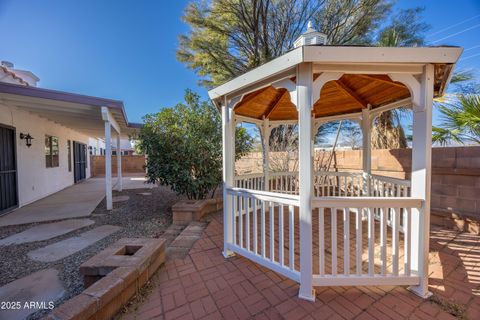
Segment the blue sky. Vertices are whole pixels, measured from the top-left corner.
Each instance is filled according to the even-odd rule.
[[[185,87],[197,90],[202,96],[206,97],[205,89],[197,87],[197,75],[176,60],[177,35],[187,32],[188,28],[181,20],[181,15],[188,1],[136,1],[130,0],[114,1],[79,0],[75,1],[55,0],[30,1],[18,0],[0,0],[0,59],[13,62],[17,68],[30,70],[39,76],[41,87],[123,100],[127,110],[129,120],[139,122],[144,114],[157,111],[160,107],[171,106],[182,100]],[[396,7],[405,8],[421,5],[426,8],[425,21],[433,26],[427,34],[427,41],[434,45],[445,44],[462,46],[468,50],[464,54],[465,60],[460,61],[460,68],[473,68],[480,76],[480,0],[459,0],[455,1],[439,0],[399,0]],[[433,42],[446,37],[443,41]],[[452,25],[450,29],[441,31]]]

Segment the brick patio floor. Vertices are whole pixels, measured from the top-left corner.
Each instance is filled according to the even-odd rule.
[[[480,319],[480,236],[468,234],[432,227],[430,249],[430,289],[435,298],[429,301],[421,299],[403,287],[327,287],[316,288],[317,298],[315,304],[297,298],[298,284],[250,261],[240,256],[224,259],[221,253],[223,246],[223,229],[221,215],[216,215],[205,231],[201,239],[197,241],[185,258],[170,260],[157,272],[153,290],[136,309],[125,315],[125,319],[305,319],[456,319],[449,311],[463,316],[464,319]]]

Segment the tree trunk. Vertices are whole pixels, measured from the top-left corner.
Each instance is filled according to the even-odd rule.
[[[372,128],[372,147],[375,149],[392,149],[407,148],[408,146],[407,141],[404,130],[400,124],[395,125],[394,116],[395,118],[394,111],[391,110],[381,113],[375,122]]]

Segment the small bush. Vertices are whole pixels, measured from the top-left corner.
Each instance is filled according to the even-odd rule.
[[[187,89],[185,96],[185,103],[180,103],[172,108],[165,108],[155,114],[149,114],[144,117],[144,127],[140,130],[138,138],[140,150],[147,154],[147,176],[150,183],[157,182],[162,185],[169,185],[173,191],[186,196],[190,199],[204,199],[213,194],[222,181],[222,131],[221,118],[219,113],[210,101],[201,101],[199,95]],[[236,128],[236,156],[240,157],[250,151],[253,144],[253,140],[244,128]]]

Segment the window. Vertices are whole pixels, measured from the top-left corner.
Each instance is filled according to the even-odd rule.
[[[70,172],[72,171],[72,167],[71,160],[72,162],[71,147],[71,141],[69,140],[67,141],[68,157],[68,171]]]
[[[45,138],[45,148],[46,166],[47,168],[54,167],[58,167],[59,165],[59,141],[58,137],[50,136],[46,135]]]

